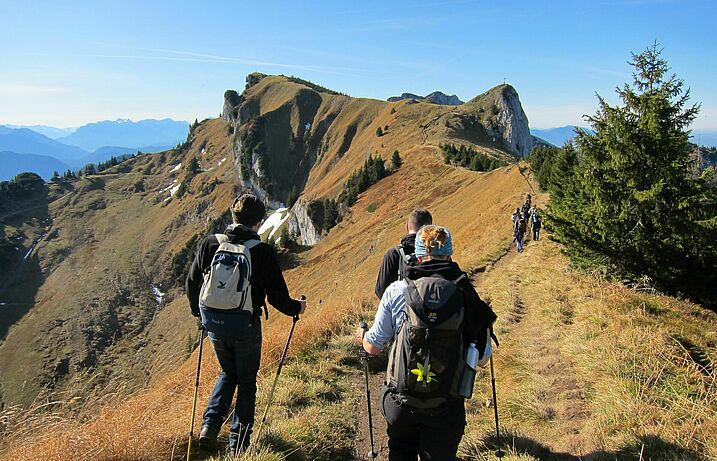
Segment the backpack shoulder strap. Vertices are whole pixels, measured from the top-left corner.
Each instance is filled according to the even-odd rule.
[[[255,247],[259,244],[262,243],[261,240],[255,239],[251,239],[244,242],[243,241],[243,245],[249,249],[251,249]]]
[[[467,274],[464,271],[459,277],[452,281],[455,285],[459,285],[463,280],[468,280]]]
[[[229,241],[229,237],[225,234],[215,234],[215,239],[216,237],[220,245],[225,242]]]

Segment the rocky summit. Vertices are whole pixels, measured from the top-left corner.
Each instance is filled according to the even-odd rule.
[[[395,102],[403,100],[411,100],[425,102],[442,105],[450,105],[457,106],[464,103],[455,94],[449,96],[440,91],[436,91],[422,97],[412,93],[404,93],[399,96],[390,97],[386,100],[389,102]]]

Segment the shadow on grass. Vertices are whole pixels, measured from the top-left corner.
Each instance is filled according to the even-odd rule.
[[[690,461],[704,459],[700,454],[694,451],[667,441],[656,435],[647,435],[641,436],[633,443],[625,445],[614,451],[601,450],[579,455],[569,453],[554,451],[550,448],[531,438],[504,431],[501,435],[501,447],[504,451],[518,455],[528,455],[536,459],[543,461],[638,461],[642,459],[656,461]],[[484,436],[480,441],[469,442],[460,452],[462,461],[492,459],[495,451],[498,447],[494,434]]]

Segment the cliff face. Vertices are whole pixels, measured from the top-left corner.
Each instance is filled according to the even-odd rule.
[[[478,96],[462,106],[461,110],[467,113],[477,114],[486,130],[487,134],[502,141],[507,149],[516,156],[523,158],[529,155],[533,146],[533,140],[530,133],[528,119],[522,108],[517,91],[510,85],[503,84],[495,87],[483,94]]]
[[[321,234],[313,222],[309,215],[306,202],[302,201],[298,201],[291,209],[288,224],[289,234],[295,236],[296,242],[302,245],[314,246],[321,240]]]

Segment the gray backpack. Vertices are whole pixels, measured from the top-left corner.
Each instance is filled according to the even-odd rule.
[[[465,275],[454,281],[447,280],[439,276],[424,277],[414,281],[406,280],[408,285],[405,291],[406,305],[406,317],[399,330],[390,352],[386,379],[388,388],[395,393],[409,406],[416,408],[435,408],[451,398],[458,398],[458,388],[463,370],[463,340],[464,306],[463,291],[457,284]]]
[[[250,240],[240,243],[231,243],[228,236],[223,234],[215,234],[220,245],[213,257],[211,265],[205,275],[200,294],[200,306],[220,310],[241,309],[253,314],[253,309],[251,293],[251,284],[252,266],[250,249],[262,242],[258,240]]]

